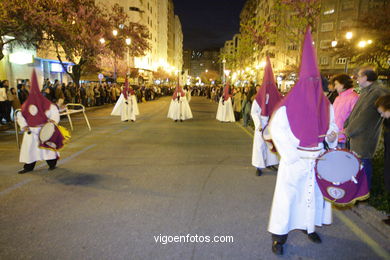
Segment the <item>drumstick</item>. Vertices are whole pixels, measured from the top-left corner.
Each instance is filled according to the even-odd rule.
[[[306,159],[319,160],[327,160],[324,158],[318,158],[304,157],[299,157],[302,159]]]
[[[326,134],[322,135],[317,136],[319,137],[325,137],[328,135]],[[342,134],[345,132],[339,131],[341,132],[336,132],[336,134]]]

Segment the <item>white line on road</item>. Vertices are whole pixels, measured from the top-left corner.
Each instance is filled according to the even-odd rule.
[[[32,181],[32,179],[26,179],[22,181],[4,190],[0,192],[0,196],[1,196],[5,195],[22,186]]]
[[[0,196],[6,195],[7,194],[18,188],[22,187],[23,185],[27,184],[33,180],[30,178],[28,179],[26,179],[8,188],[0,192]],[[88,150],[96,146],[96,144],[93,144],[75,153],[70,156],[63,159],[59,161],[58,165],[61,165],[67,162],[83,153]],[[47,163],[42,163],[35,168],[38,169],[43,168],[46,164]]]

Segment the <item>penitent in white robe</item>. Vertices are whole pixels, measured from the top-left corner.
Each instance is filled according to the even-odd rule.
[[[179,100],[175,99],[171,99],[171,101],[167,117],[172,119],[175,120],[185,120],[193,118],[192,112],[186,97],[186,95],[182,97],[180,96]]]
[[[223,101],[223,97],[221,97],[219,103],[217,112],[216,119],[222,122],[235,122],[234,112],[233,110],[232,101],[230,97],[226,101],[222,102]]]
[[[332,220],[331,211],[331,204],[325,201],[316,181],[314,169],[315,165],[315,160],[323,151],[323,144],[319,142],[318,146],[310,149],[321,149],[320,151],[312,152],[298,150],[299,141],[292,132],[290,126],[287,116],[286,107],[282,105],[274,114],[270,124],[270,129],[273,141],[281,157],[271,211],[268,231],[274,234],[283,235],[295,229],[307,230],[308,234],[315,231],[315,226],[322,226],[322,224],[331,224]],[[330,106],[330,124],[327,133],[329,135],[332,131],[339,132],[334,120],[333,106]],[[337,140],[332,143],[328,143],[331,149],[337,146]]]
[[[29,127],[32,134],[28,134],[26,131],[23,136],[22,147],[21,145],[20,156],[19,161],[23,163],[29,164],[37,161],[46,160],[58,159],[60,155],[58,152],[46,149],[39,148],[39,134],[42,127]],[[60,116],[59,111],[56,105],[52,104],[49,110],[45,112],[46,116],[50,119],[54,121],[58,124],[60,120]],[[17,121],[21,129],[29,125],[28,124],[20,111],[17,115]]]
[[[252,157],[252,165],[257,168],[265,168],[269,166],[276,165],[279,163],[278,157],[277,153],[274,153],[270,151],[263,138],[260,129],[264,129],[264,128],[268,123],[269,117],[265,116],[261,116],[261,108],[255,99],[251,108],[251,115],[255,126],[253,146]]]
[[[137,101],[135,95],[131,95],[129,94],[127,98],[127,105],[123,94],[123,92],[113,108],[111,115],[114,116],[121,116],[121,121],[131,120],[135,121],[136,120],[136,116],[139,115],[139,111]]]

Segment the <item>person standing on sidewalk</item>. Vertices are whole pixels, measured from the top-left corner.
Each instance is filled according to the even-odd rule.
[[[268,230],[272,235],[272,252],[278,255],[283,255],[283,246],[286,241],[289,231],[297,229],[302,230],[313,243],[321,243],[321,238],[315,231],[315,227],[325,224],[331,224],[331,204],[325,200],[316,181],[314,168],[316,159],[324,150],[324,140],[332,148],[336,147],[338,127],[335,123],[333,109],[329,101],[323,92],[321,85],[321,79],[310,29],[308,26],[305,36],[298,82],[284,99],[280,102],[273,115],[270,124],[270,132],[274,143],[281,157],[272,205]]]
[[[384,183],[385,189],[389,194],[390,192],[390,94],[389,94],[376,99],[378,100],[374,103],[377,108],[378,113],[384,118]],[[385,224],[390,225],[390,216],[388,216],[388,218],[384,220],[383,220]]]
[[[358,154],[361,158],[367,178],[369,190],[371,188],[372,172],[373,172],[372,165],[372,159],[376,149],[380,134],[382,121],[383,121],[375,106],[375,102],[380,96],[384,96],[390,92],[383,87],[377,79],[379,79],[375,71],[369,67],[362,67],[358,73],[358,82],[361,89],[361,94],[350,115],[344,124],[345,131],[344,132],[350,139],[350,149]]]
[[[252,157],[252,165],[257,168],[256,172],[257,176],[261,176],[264,168],[279,164],[278,155],[269,149],[263,138],[263,130],[268,124],[270,118],[276,106],[282,99],[282,97],[277,89],[269,57],[267,55],[267,63],[264,72],[264,77],[262,85],[256,96],[251,108],[251,115],[255,126],[253,146]]]
[[[338,94],[333,104],[335,116],[335,120],[338,127],[341,132],[343,132],[343,128],[345,120],[349,117],[355,105],[359,98],[359,96],[353,89],[353,82],[349,75],[344,74],[337,75],[331,80]],[[338,144],[339,148],[343,148],[343,149],[347,148],[346,143],[346,138],[344,134],[340,133],[338,136]]]

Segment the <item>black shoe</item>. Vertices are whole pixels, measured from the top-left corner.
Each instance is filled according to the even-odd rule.
[[[269,166],[268,168],[275,171],[278,171],[278,167],[273,165],[274,166]]]
[[[175,120],[175,122],[178,122],[178,120]]]
[[[131,120],[131,122],[135,122],[135,120]]]
[[[283,244],[280,243],[276,241],[273,241],[272,246],[272,252],[277,255],[283,255]]]
[[[54,167],[49,167],[48,170],[51,171],[57,168],[56,166],[52,166]]]
[[[389,217],[386,219],[382,220],[386,225],[390,225],[390,217]]]
[[[256,171],[256,175],[259,176],[263,175],[262,174],[262,173],[261,169],[257,169]]]
[[[322,241],[319,235],[315,232],[308,234],[308,238],[313,242],[316,243],[321,243]]]
[[[183,122],[183,120],[180,120],[180,122]]]
[[[128,120],[124,120],[123,122],[128,122]]]
[[[18,173],[19,174],[23,174],[31,171],[33,170],[21,169],[23,170],[19,170]]]

